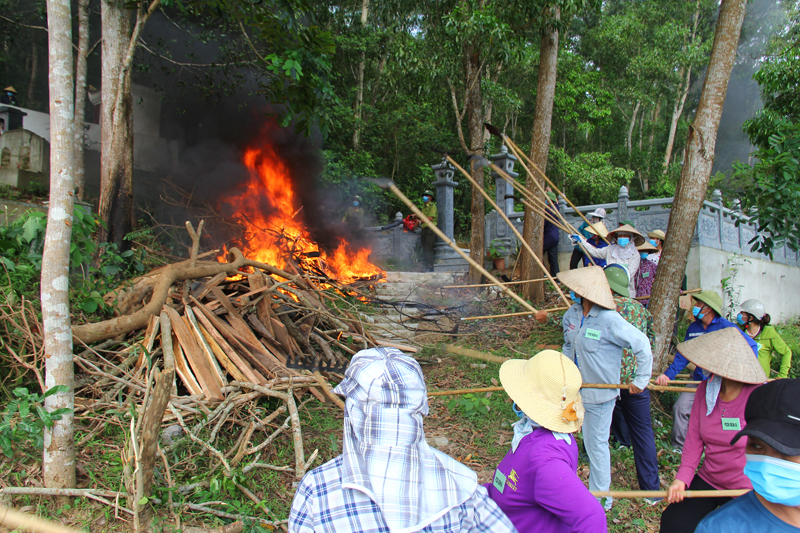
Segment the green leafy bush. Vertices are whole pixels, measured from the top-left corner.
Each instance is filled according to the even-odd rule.
[[[447,405],[451,411],[462,411],[467,418],[471,418],[475,416],[488,414],[490,403],[489,399],[471,393],[462,395],[450,400]]]
[[[38,450],[43,449],[43,427],[52,428],[55,421],[72,410],[66,408],[58,409],[48,412],[44,408],[44,399],[54,394],[68,390],[67,385],[60,385],[51,388],[42,395],[29,392],[28,388],[20,387],[13,390],[14,399],[7,403],[0,422],[0,450],[10,459],[14,457],[14,453],[26,445],[31,445]]]

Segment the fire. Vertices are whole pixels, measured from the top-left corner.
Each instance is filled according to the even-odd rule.
[[[297,194],[288,168],[270,145],[247,149],[244,156],[244,162],[249,172],[249,179],[231,195],[221,201],[234,212],[237,220],[246,230],[240,246],[248,258],[286,269],[288,257],[309,270],[316,270],[345,283],[365,278],[385,278],[385,272],[369,261],[370,249],[354,247],[342,237],[333,252],[322,249],[312,238],[305,224],[303,206]]]

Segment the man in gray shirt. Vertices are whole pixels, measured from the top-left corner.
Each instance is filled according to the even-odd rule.
[[[616,305],[602,267],[588,267],[558,274],[559,280],[570,289],[570,295],[575,303],[568,309],[563,318],[564,344],[562,350],[565,356],[573,360],[580,369],[584,383],[619,384],[622,351],[629,347],[637,361],[637,373],[629,387],[630,394],[638,394],[647,387],[652,372],[652,356],[650,342],[646,335],[630,324],[615,311]],[[608,442],[614,405],[619,393],[618,389],[585,389],[581,393],[586,412],[583,427],[584,444],[590,463],[589,490],[608,491],[610,486],[610,454]],[[610,497],[605,499],[604,506],[607,511],[611,508],[612,501]]]

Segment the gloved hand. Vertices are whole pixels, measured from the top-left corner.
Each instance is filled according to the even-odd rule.
[[[569,235],[569,237],[574,245],[578,245],[581,241],[581,237],[580,236],[576,234],[571,234],[573,235]]]

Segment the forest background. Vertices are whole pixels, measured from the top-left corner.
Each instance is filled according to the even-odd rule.
[[[164,3],[145,26],[133,63],[133,82],[156,89],[164,100],[161,136],[180,139],[188,149],[215,138],[242,148],[254,129],[241,126],[275,113],[284,125],[293,124],[323,150],[322,184],[333,185],[341,207],[351,195],[360,194],[370,215],[378,224],[392,219],[402,206],[386,193],[355,178],[363,176],[389,176],[414,199],[434,180],[430,166],[441,159],[432,149],[445,148],[465,162],[464,149],[497,153],[499,143],[481,129],[476,140],[475,124],[493,122],[528,152],[536,103],[542,31],[559,30],[557,71],[547,172],[577,205],[615,201],[620,186],[627,186],[633,199],[672,196],[679,179],[686,136],[699,99],[719,9],[714,0],[517,2],[512,0],[350,2],[344,3],[270,0],[254,4],[219,1]],[[764,193],[777,192],[765,205],[790,203],[791,221],[797,220],[797,115],[796,102],[798,71],[797,27],[798,1],[750,1],[721,124],[710,190],[720,188],[727,204],[738,198],[757,208]],[[43,3],[20,0],[0,2],[0,81],[17,87],[21,107],[47,112],[47,37]],[[773,168],[759,169],[753,151],[763,160],[774,147],[778,130],[794,140],[794,168],[786,183],[774,183]],[[99,2],[91,2],[87,85],[101,87]],[[456,191],[455,232],[465,242],[470,231],[470,195],[466,184]],[[767,95],[789,88],[780,110],[773,103],[753,121],[762,107],[759,82]],[[783,209],[768,219],[773,225],[788,218]],[[277,14],[270,26],[259,12]],[[797,232],[791,222],[781,228],[786,235]],[[791,151],[791,143],[780,142],[778,152]]]

